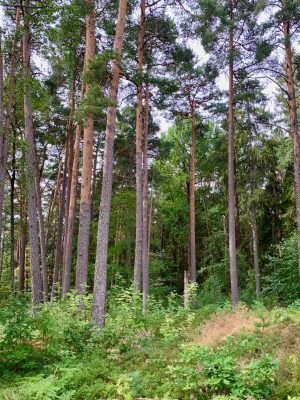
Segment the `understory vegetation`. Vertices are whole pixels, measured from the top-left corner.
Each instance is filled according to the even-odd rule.
[[[78,399],[92,400],[105,399],[159,399],[163,400],[188,399],[296,399],[300,391],[300,356],[298,352],[300,328],[300,302],[296,301],[285,308],[275,307],[268,309],[261,303],[255,302],[249,307],[242,305],[233,313],[229,301],[219,305],[212,304],[189,310],[182,308],[182,299],[173,292],[163,301],[151,296],[148,313],[142,313],[142,300],[135,290],[116,285],[109,293],[109,305],[105,328],[100,330],[90,323],[91,306],[89,297],[82,299],[71,294],[67,299],[42,306],[39,312],[34,317],[26,297],[17,299],[12,297],[7,307],[1,307],[0,347],[1,399],[31,400]],[[192,288],[194,305],[200,301],[202,293]]]

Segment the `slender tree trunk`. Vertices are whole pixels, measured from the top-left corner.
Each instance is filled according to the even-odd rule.
[[[146,0],[141,0],[140,10],[141,9],[138,51],[137,55],[138,59],[137,72],[138,79],[137,90],[136,124],[136,228],[135,251],[134,276],[134,286],[137,290],[141,290],[142,266],[143,233],[143,151],[142,147],[143,125],[143,62],[145,27],[145,14]]]
[[[24,291],[25,289],[25,267],[26,247],[26,212],[24,208],[24,204],[25,205],[23,201],[21,201],[20,210],[20,221],[19,242],[19,291]]]
[[[148,137],[149,115],[149,87],[147,84],[145,92],[145,102],[144,111],[143,144],[143,230],[142,253],[142,270],[143,292],[143,307],[144,313],[147,309],[148,303],[149,281],[149,258],[148,235],[148,171]]]
[[[37,210],[39,229],[40,237],[39,235],[40,242],[40,246],[42,266],[42,280],[43,298],[44,302],[48,302],[48,279],[47,260],[46,243],[45,234],[44,219],[42,209],[41,193],[40,182],[40,174],[38,165],[37,154],[35,154],[35,180],[36,192],[37,206]]]
[[[299,276],[300,274],[300,153],[299,132],[297,110],[297,106],[295,88],[295,83],[293,71],[293,59],[290,36],[290,18],[288,10],[284,9],[284,13],[285,19],[283,24],[284,32],[285,54],[285,63],[288,94],[288,100],[290,124],[290,130],[293,147],[294,176],[294,183],[296,203],[297,238],[298,248],[298,260]],[[286,5],[286,1],[282,0],[283,9]]]
[[[67,140],[68,162],[66,167],[68,172],[66,173],[67,177],[66,186],[66,199],[65,214],[66,218],[65,227],[65,237],[67,232],[69,209],[70,199],[71,193],[71,189],[72,173],[74,153],[74,122],[75,100],[75,86],[76,82],[75,77],[76,75],[74,71],[74,77],[72,85],[70,92],[70,111],[67,129]]]
[[[105,314],[107,275],[107,258],[110,214],[112,191],[112,178],[114,147],[114,141],[116,126],[116,110],[120,73],[119,64],[123,45],[123,41],[127,4],[127,0],[119,0],[118,16],[113,50],[116,58],[113,62],[112,69],[112,80],[109,98],[114,104],[108,107],[103,166],[103,178],[97,237],[97,244],[94,285],[92,318],[93,322],[99,326],[104,326]]]
[[[79,229],[78,236],[77,258],[76,275],[76,284],[75,284],[77,293],[85,294],[86,290],[88,267],[89,243],[91,211],[91,191],[93,148],[93,137],[94,121],[93,114],[89,112],[85,125],[83,135],[83,154],[82,177],[80,203]],[[95,7],[94,0],[85,0],[88,7],[88,13],[86,17],[86,41],[85,66],[87,69],[89,61],[93,59],[95,55]],[[87,94],[91,88],[89,84],[86,87]]]
[[[24,105],[25,127],[25,141],[27,146],[26,153],[26,169],[27,197],[29,231],[30,253],[31,281],[32,283],[32,302],[34,306],[38,305],[41,301],[42,282],[41,278],[39,260],[38,231],[38,227],[36,211],[35,169],[35,150],[32,109],[30,95],[30,29],[29,24],[30,18],[27,13],[24,17],[23,46],[23,71],[24,93]],[[29,6],[29,0],[25,0],[25,5]]]
[[[58,170],[56,183],[51,200],[48,213],[47,222],[47,230],[45,242],[46,253],[47,255],[48,250],[49,242],[53,225],[54,211],[57,201],[59,195],[61,179],[61,175],[62,159],[60,159],[58,166]]]
[[[16,10],[15,33],[14,38],[12,44],[11,50],[10,67],[8,87],[7,102],[5,120],[5,124],[3,128],[4,119],[3,110],[3,65],[2,52],[1,50],[0,71],[0,242],[1,244],[2,230],[3,208],[4,189],[6,169],[8,152],[8,137],[11,126],[11,119],[12,109],[14,101],[15,81],[16,59],[17,33],[19,29],[20,19],[20,9],[18,6]]]
[[[14,208],[15,192],[16,170],[15,171],[16,157],[16,133],[14,129],[13,133],[12,154],[12,170],[10,180],[11,185],[10,202],[10,285],[12,294],[15,290],[15,221],[15,212]]]
[[[260,273],[259,259],[258,240],[258,236],[256,219],[255,212],[253,209],[251,212],[251,224],[252,232],[253,248],[253,252],[254,268],[255,272],[256,292],[256,297],[259,298],[261,290]]]
[[[195,145],[195,106],[192,100],[191,109],[191,143],[190,166],[189,193],[189,227],[190,249],[190,263],[189,278],[188,276],[190,282],[196,282],[196,250],[195,227]]]
[[[234,42],[233,35],[233,27],[231,24],[229,31],[229,93],[228,106],[229,110],[228,123],[228,199],[229,221],[229,252],[230,270],[231,292],[231,296],[232,304],[235,309],[239,301],[238,292],[237,263],[236,262],[236,244],[235,221],[235,191],[234,184],[235,180],[234,173],[234,94],[233,71]],[[231,0],[230,5],[230,14],[231,22],[233,22],[233,5]]]
[[[63,259],[63,233],[65,210],[66,188],[66,184],[67,178],[66,174],[67,166],[68,161],[67,158],[68,153],[66,148],[65,157],[64,168],[61,185],[61,190],[59,204],[58,221],[57,225],[56,242],[55,256],[53,277],[51,298],[54,299],[58,294],[58,288],[60,281],[61,268]]]
[[[65,296],[69,292],[70,288],[70,279],[72,260],[73,238],[74,225],[76,213],[77,186],[78,178],[78,165],[80,149],[81,128],[80,125],[77,125],[75,142],[73,163],[72,170],[72,176],[70,192],[70,199],[68,221],[67,230],[65,240],[64,266],[63,284],[62,291],[62,295]]]

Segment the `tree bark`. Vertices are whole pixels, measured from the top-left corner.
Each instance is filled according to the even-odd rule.
[[[257,225],[256,220],[255,212],[253,209],[251,212],[251,224],[252,232],[253,248],[253,252],[254,268],[255,272],[256,292],[256,297],[259,298],[261,290],[260,271],[259,260],[258,239]]]
[[[105,314],[107,275],[107,258],[110,214],[112,191],[112,178],[114,147],[114,142],[116,126],[116,113],[117,99],[120,75],[120,71],[119,64],[123,45],[123,41],[127,4],[127,0],[119,0],[118,16],[113,50],[116,58],[113,62],[112,69],[112,80],[109,98],[113,103],[108,109],[105,142],[103,166],[103,174],[102,189],[99,216],[97,239],[97,245],[95,271],[92,318],[93,322],[100,327],[104,326]]]
[[[58,170],[56,183],[51,200],[48,213],[47,222],[47,230],[46,237],[45,241],[46,253],[48,252],[49,241],[50,239],[53,222],[54,215],[54,211],[59,193],[60,189],[61,175],[62,159],[60,159],[58,166]]]
[[[77,259],[76,274],[76,282],[75,284],[77,293],[85,294],[86,290],[88,267],[89,243],[90,230],[91,208],[91,191],[93,148],[93,137],[94,121],[93,114],[89,112],[85,125],[83,135],[83,153],[82,176],[80,203],[79,229],[78,236]],[[93,59],[95,55],[95,7],[94,0],[86,0],[86,4],[88,8],[88,13],[86,17],[86,41],[85,64],[85,68],[88,68],[89,61]],[[89,84],[86,85],[86,92],[88,93],[91,88]]]
[[[190,282],[196,282],[196,250],[195,227],[195,145],[195,106],[192,100],[191,109],[191,143],[190,166],[189,193],[189,228],[190,250],[190,263],[189,274],[188,278]]]
[[[44,302],[48,302],[48,279],[47,260],[46,243],[45,234],[44,219],[42,209],[41,197],[40,178],[40,173],[38,165],[37,154],[35,154],[35,185],[36,189],[37,209],[38,221],[39,229],[40,237],[39,235],[40,243],[40,247],[42,266],[42,282],[43,298]]]
[[[12,294],[15,290],[15,212],[14,208],[15,192],[16,170],[15,171],[16,157],[16,133],[14,128],[13,134],[12,153],[12,168],[10,180],[11,185],[10,202],[10,285]]]
[[[142,268],[143,235],[143,150],[142,146],[143,128],[143,61],[144,47],[145,25],[145,12],[146,4],[145,0],[141,0],[140,10],[141,9],[138,49],[137,58],[138,56],[137,75],[138,82],[137,87],[137,95],[136,118],[136,228],[135,251],[134,276],[134,286],[137,290],[141,290]]]
[[[228,106],[229,110],[228,121],[228,200],[229,222],[229,252],[230,270],[231,292],[231,299],[234,309],[237,305],[239,300],[238,293],[237,262],[236,264],[236,244],[235,221],[235,191],[234,184],[235,186],[234,165],[234,102],[233,63],[234,42],[233,35],[233,26],[231,25],[229,29],[229,93]],[[230,5],[230,15],[231,21],[233,24],[233,5],[231,0]]]
[[[76,135],[74,149],[74,154],[72,170],[72,177],[70,191],[70,199],[68,220],[67,229],[65,240],[64,266],[64,270],[62,292],[62,296],[64,296],[69,292],[70,288],[70,279],[72,259],[73,239],[74,224],[75,220],[76,212],[77,187],[78,177],[78,165],[80,149],[81,129],[80,125],[77,125],[76,131]]]
[[[143,230],[142,253],[142,270],[143,292],[143,307],[144,313],[147,309],[148,305],[149,279],[149,263],[148,230],[148,164],[148,138],[149,116],[149,85],[146,85],[145,94],[144,116],[143,137]]]
[[[26,212],[24,208],[25,204],[21,199],[20,210],[20,220],[19,241],[19,291],[24,291],[25,289],[25,268],[26,246]]]
[[[59,204],[59,208],[57,228],[56,239],[56,243],[55,256],[53,277],[52,286],[51,298],[55,299],[58,294],[59,285],[60,281],[61,268],[63,259],[63,231],[65,211],[66,189],[67,174],[68,154],[66,147],[65,156],[64,168],[61,185],[61,190]]]
[[[0,242],[1,244],[2,232],[3,206],[4,190],[6,170],[8,151],[8,137],[11,126],[11,117],[14,100],[15,82],[16,60],[17,33],[19,29],[20,19],[20,9],[18,6],[16,10],[15,33],[14,38],[12,44],[11,50],[10,69],[8,81],[8,87],[7,102],[5,120],[5,124],[3,128],[4,119],[3,110],[3,67],[2,50],[1,53],[0,80],[0,141]]]
[[[27,173],[26,177],[27,191],[28,221],[29,225],[30,258],[32,293],[32,302],[35,308],[41,301],[42,282],[41,278],[39,260],[38,231],[37,217],[36,212],[36,201],[35,178],[35,150],[32,109],[30,94],[30,22],[30,18],[28,14],[25,14],[24,19],[23,44],[23,73],[24,95],[24,106],[25,128],[25,141],[27,146],[26,151],[26,161]],[[29,0],[25,0],[25,5],[29,6]]]
[[[297,107],[294,76],[293,71],[293,59],[290,36],[290,18],[289,11],[285,8],[286,4],[286,0],[282,0],[282,6],[284,9],[284,15],[283,30],[284,34],[285,56],[285,64],[287,83],[290,126],[290,132],[292,141],[293,149],[294,177],[294,183],[296,203],[297,240],[298,248],[298,260],[299,276],[300,274],[300,153],[299,132],[297,111]]]

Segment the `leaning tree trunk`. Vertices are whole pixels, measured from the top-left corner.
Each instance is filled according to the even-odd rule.
[[[189,193],[189,232],[190,254],[190,261],[188,278],[190,282],[196,282],[196,250],[195,227],[195,145],[195,106],[194,101],[192,101],[191,108],[191,142],[190,165]]]
[[[89,111],[85,124],[83,135],[83,153],[82,176],[80,203],[79,232],[78,233],[77,259],[76,274],[76,282],[75,284],[77,293],[85,294],[86,290],[88,267],[89,242],[90,230],[91,208],[91,190],[92,170],[93,166],[92,162],[93,156],[93,139],[94,119],[93,114]],[[86,42],[85,63],[85,67],[87,70],[89,61],[93,59],[95,55],[95,7],[94,0],[85,0],[88,7],[88,13],[86,19]],[[86,88],[87,94],[91,89],[91,85],[87,83]]]
[[[114,147],[114,141],[116,126],[116,108],[120,74],[119,64],[123,45],[123,41],[127,4],[127,0],[119,0],[118,16],[113,50],[116,58],[113,62],[112,69],[112,80],[109,98],[113,105],[108,106],[104,154],[103,167],[103,175],[101,199],[99,214],[95,271],[92,318],[93,322],[99,326],[104,326],[105,316],[107,268],[107,259],[110,211],[111,206],[112,188],[112,178]]]
[[[26,13],[24,17],[23,46],[23,73],[24,95],[24,107],[25,129],[26,157],[26,170],[27,198],[28,214],[29,232],[30,254],[31,279],[32,291],[32,302],[34,306],[38,305],[41,301],[42,283],[40,271],[39,258],[38,231],[38,226],[36,210],[35,170],[35,148],[32,109],[30,95],[30,34],[29,15]],[[27,0],[24,5],[29,6],[29,0]]]
[[[235,179],[234,172],[234,98],[233,69],[233,57],[234,50],[233,27],[231,26],[229,30],[229,93],[228,106],[229,110],[228,119],[228,200],[229,222],[229,254],[230,270],[231,296],[232,304],[235,309],[239,301],[238,292],[237,263],[236,262],[236,244],[235,221],[235,192],[234,183]],[[233,6],[231,0],[230,7],[231,7],[230,14],[231,21],[233,22]]]
[[[299,132],[297,111],[297,107],[294,76],[293,71],[292,51],[290,37],[290,17],[287,10],[284,12],[285,18],[283,26],[284,30],[285,56],[285,63],[287,83],[290,126],[290,132],[292,141],[293,149],[294,177],[294,183],[296,203],[297,238],[298,248],[298,260],[299,276],[300,274],[300,153]],[[285,0],[281,0],[284,8],[286,4]]]
[[[148,226],[148,184],[148,141],[149,119],[149,84],[146,85],[145,94],[144,116],[143,137],[143,235],[142,258],[142,272],[143,294],[143,311],[146,312],[148,305],[149,279],[149,254],[148,237],[149,233]]]
[[[11,126],[11,117],[14,100],[15,82],[16,60],[17,32],[18,33],[20,21],[20,9],[18,6],[16,10],[15,33],[14,38],[12,44],[11,50],[10,69],[8,81],[8,87],[7,102],[5,120],[5,124],[3,128],[4,119],[3,110],[3,68],[2,51],[1,54],[0,79],[0,97],[1,95],[0,104],[0,174],[0,242],[1,244],[2,232],[3,208],[4,191],[6,168],[7,164],[8,148],[8,137]]]

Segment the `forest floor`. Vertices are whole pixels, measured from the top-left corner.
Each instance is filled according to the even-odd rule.
[[[265,399],[300,400],[300,302],[286,308],[268,309],[257,303],[251,309],[243,306],[232,312],[228,303],[220,306],[207,306],[187,312],[178,305],[177,299],[171,298],[166,305],[154,300],[146,316],[141,313],[139,299],[129,291],[123,291],[110,305],[105,328],[100,331],[89,324],[87,316],[78,315],[78,302],[75,298],[43,308],[37,317],[33,317],[29,311],[28,304],[14,303],[2,308],[0,316],[0,399],[7,400],[143,400],[204,400],[215,399],[246,400]]]

